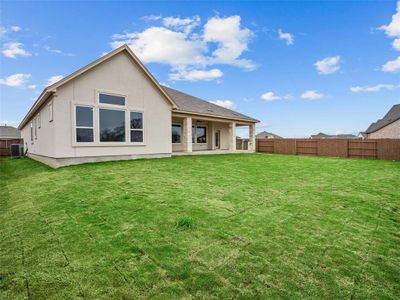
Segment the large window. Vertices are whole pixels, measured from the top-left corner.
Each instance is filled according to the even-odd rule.
[[[181,143],[182,128],[181,125],[177,124],[173,124],[172,127],[172,143],[176,143],[177,144]]]
[[[125,111],[119,110],[105,109],[101,108],[99,111],[99,124],[100,138],[100,142],[125,142]]]
[[[202,144],[207,143],[207,128],[204,126],[193,126],[192,129],[192,143]]]
[[[75,114],[76,120],[76,142],[80,143],[85,142],[93,142],[94,140],[93,116],[93,108],[91,107],[80,106],[76,106]]]
[[[130,138],[131,142],[142,143],[144,138],[143,135],[143,113],[141,112],[130,112]]]
[[[99,103],[102,104],[106,104],[119,105],[124,106],[125,104],[125,97],[121,96],[120,96],[105,94],[100,93],[99,96]]]

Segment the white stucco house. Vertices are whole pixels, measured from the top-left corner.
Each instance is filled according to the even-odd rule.
[[[258,120],[159,84],[128,46],[124,45],[91,63],[52,85],[45,88],[19,125],[27,154],[32,158],[54,167],[90,162],[157,157],[168,157],[172,155],[243,152],[255,152],[255,125]],[[249,126],[249,150],[241,151],[236,149],[236,126]]]

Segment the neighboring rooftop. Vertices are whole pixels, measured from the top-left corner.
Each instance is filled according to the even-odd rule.
[[[21,138],[21,135],[20,130],[12,126],[3,125],[5,126],[0,126],[0,139],[17,139]]]
[[[282,137],[273,133],[267,132],[268,131],[263,131],[257,134],[256,135],[256,139],[260,139],[273,138],[282,138]]]
[[[365,132],[366,133],[372,133],[383,128],[392,123],[400,119],[400,104],[397,104],[392,107],[383,118],[378,120],[370,125]]]
[[[178,108],[176,111],[181,111],[209,115],[235,119],[241,119],[245,121],[258,122],[258,120],[223,107],[217,105],[210,102],[193,96],[179,91],[165,86],[161,86],[173,100],[176,104]]]
[[[361,137],[351,134],[343,134],[331,135],[320,132],[321,133],[319,133],[315,135],[311,135],[311,139],[358,139]]]

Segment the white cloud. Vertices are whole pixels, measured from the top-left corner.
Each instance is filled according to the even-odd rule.
[[[232,101],[228,100],[217,100],[215,101],[210,101],[210,102],[222,107],[233,110],[234,109],[238,106]]]
[[[327,74],[331,74],[339,70],[340,68],[339,64],[340,62],[340,56],[335,56],[331,57],[327,57],[321,60],[317,61],[314,65],[316,68],[319,74],[323,74],[325,75]]]
[[[17,127],[19,123],[20,122],[12,121],[3,120],[1,121],[0,122],[0,126],[6,126],[4,125],[11,126]]]
[[[309,91],[305,91],[302,95],[301,93],[301,99],[312,100],[317,100],[322,98],[325,96],[321,93],[316,92],[318,91],[312,90],[307,90]]]
[[[293,97],[289,94],[284,96],[278,96],[276,95],[271,91],[265,93],[260,96],[261,99],[266,101],[283,100],[281,99],[288,100],[292,98]]]
[[[72,53],[67,53],[59,49],[55,49],[47,45],[46,45],[43,47],[47,52],[59,54],[65,56],[76,56]]]
[[[392,46],[395,50],[400,51],[400,38],[398,38],[394,40],[392,44]]]
[[[28,89],[36,89],[37,86],[33,84],[29,85],[28,84]]]
[[[141,32],[126,32],[122,34],[114,34],[111,46],[114,49],[124,44],[128,44],[138,57],[145,63],[159,63],[169,65],[171,69],[170,80],[211,80],[219,78],[224,74],[218,69],[205,70],[208,67],[220,64],[233,65],[248,70],[255,69],[255,64],[250,60],[241,58],[242,53],[248,50],[248,44],[252,33],[249,29],[241,27],[241,16],[233,16],[224,18],[216,17],[210,18],[204,26],[200,27],[200,17],[196,16],[188,18],[166,17],[156,16],[151,20],[160,21],[162,25],[150,27]],[[214,50],[210,54],[210,49]]]
[[[0,79],[0,83],[1,85],[5,85],[11,87],[21,87],[25,85],[31,76],[31,74],[18,73],[9,76],[2,79]]]
[[[169,75],[169,79],[172,81],[186,80],[187,81],[209,81],[217,79],[222,77],[223,76],[223,72],[222,71],[218,69],[204,70],[193,70],[179,69]]]
[[[155,21],[159,20],[163,17],[160,15],[147,15],[149,16],[145,16],[141,17],[142,20],[146,22]]]
[[[181,30],[185,32],[185,33],[189,33],[196,27],[200,24],[200,18],[199,16],[195,16],[191,18],[166,17],[162,19],[162,23],[165,27],[169,27],[177,30]]]
[[[400,85],[388,84],[378,84],[374,86],[355,86],[350,88],[351,91],[356,93],[365,92],[378,92],[385,89],[388,90],[392,90],[400,88]]]
[[[382,67],[381,70],[384,72],[390,72],[392,73],[400,71],[400,56],[395,59],[396,60],[386,62]]]
[[[16,56],[26,57],[31,55],[30,53],[22,48],[23,46],[23,44],[18,42],[9,42],[4,44],[2,52],[4,56],[15,59],[18,57]]]
[[[234,65],[249,70],[253,70],[256,66],[252,61],[245,59],[240,59],[241,54],[248,50],[248,43],[253,34],[251,30],[241,27],[241,16],[232,16],[227,18],[214,17],[208,20],[204,27],[204,33],[203,37],[205,42],[214,42],[218,44],[217,49],[212,54],[212,58],[210,58],[211,63],[225,64]]]
[[[61,75],[53,75],[55,76],[51,76],[47,81],[46,86],[50,86],[62,79],[65,78]]]
[[[400,37],[400,0],[397,4],[397,8],[396,13],[392,16],[392,20],[391,21],[388,25],[384,25],[380,27],[380,29],[385,31],[386,35],[390,37]]]
[[[294,42],[294,38],[293,34],[289,33],[286,33],[284,32],[280,29],[278,29],[279,38],[280,40],[284,40],[285,41],[287,45],[292,45]]]
[[[18,26],[14,25],[14,26],[5,27],[1,26],[0,29],[0,37],[2,37],[6,35],[7,33],[12,32],[17,32],[21,30],[22,29]]]
[[[128,33],[121,35],[114,35],[113,37],[115,41],[111,43],[112,47],[116,48],[124,44],[128,44],[138,57],[145,63],[156,63],[167,64],[173,66],[180,66],[205,64],[203,53],[206,52],[206,46],[202,41],[189,39],[186,33],[175,31],[162,27],[151,27],[141,32]]]

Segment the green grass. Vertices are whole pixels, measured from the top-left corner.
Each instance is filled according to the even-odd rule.
[[[179,298],[216,299],[263,299],[267,298],[364,299],[399,299],[400,293],[400,162],[256,154],[252,155],[194,156],[147,160],[100,163],[68,167],[54,170],[29,159],[1,159],[0,204],[0,299],[175,299]]]

